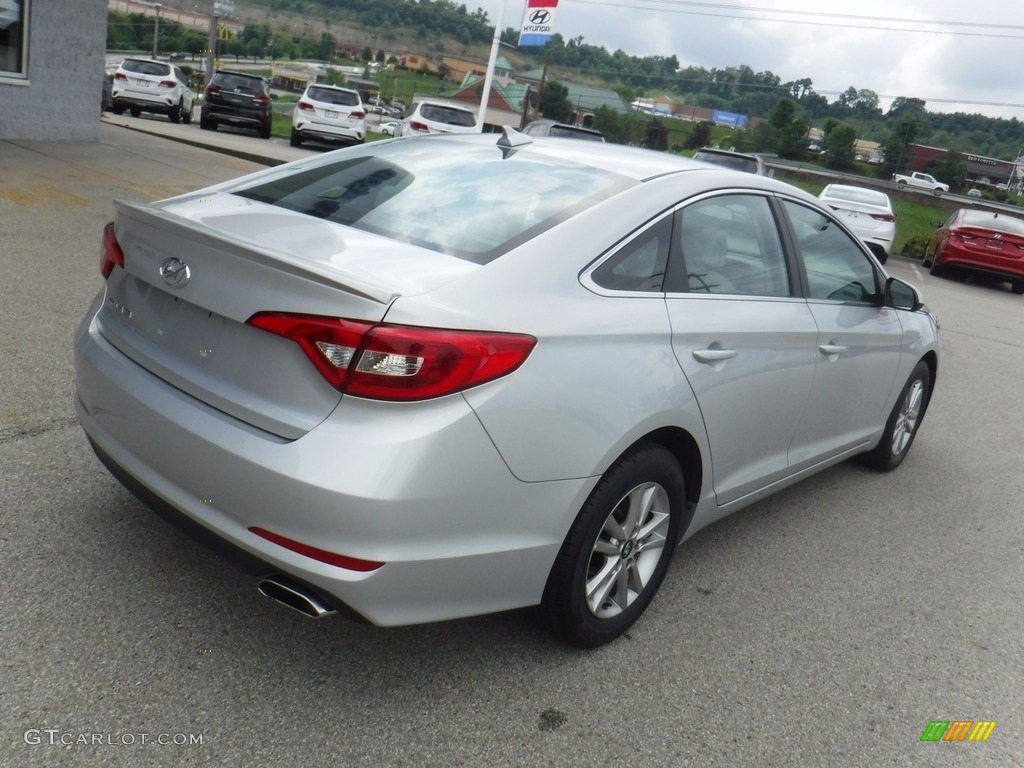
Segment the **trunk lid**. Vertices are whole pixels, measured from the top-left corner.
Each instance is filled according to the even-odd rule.
[[[97,318],[101,335],[133,361],[180,390],[215,409],[285,439],[297,439],[321,422],[338,405],[341,395],[325,381],[296,343],[245,324],[252,315],[264,311],[292,312],[379,322],[397,296],[426,292],[479,267],[467,261],[222,192],[213,192],[146,206],[117,202],[116,235],[125,256],[125,269],[114,269],[106,284],[105,300]]]

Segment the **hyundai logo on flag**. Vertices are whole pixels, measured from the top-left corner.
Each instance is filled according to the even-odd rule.
[[[523,21],[520,33],[520,46],[541,46],[546,44],[554,33],[554,21],[558,0],[527,0],[527,6],[524,12]]]

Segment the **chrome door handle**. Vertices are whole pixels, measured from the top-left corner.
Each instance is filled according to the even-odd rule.
[[[833,344],[823,344],[819,346],[819,351],[826,356],[838,355],[847,351],[847,347],[843,345]]]
[[[702,350],[696,350],[692,352],[693,357],[700,362],[709,364],[733,358],[737,356],[737,351],[730,349],[706,349]]]

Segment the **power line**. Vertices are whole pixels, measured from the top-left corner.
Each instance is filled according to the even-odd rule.
[[[1024,35],[1005,34],[935,29],[912,29],[861,24],[843,24],[821,21],[809,21],[793,19],[777,19],[740,14],[716,13],[681,9],[638,6],[634,3],[616,2],[612,0],[565,0],[569,2],[591,5],[624,8],[634,11],[652,11],[718,18],[728,18],[782,24],[790,24],[876,31],[886,31],[917,34],[942,35],[1019,40],[1024,40]],[[926,20],[862,16],[756,8],[750,8],[759,12],[801,14],[811,16],[872,20],[922,25],[951,25],[1024,30],[1024,26],[962,22],[934,22]],[[676,5],[690,5],[731,9],[739,9],[743,6],[723,6],[705,3],[685,3],[680,0],[640,0],[641,2]]]

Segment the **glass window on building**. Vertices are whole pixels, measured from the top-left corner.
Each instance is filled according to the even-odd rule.
[[[26,53],[28,0],[0,0],[0,77],[8,76],[23,77],[27,74],[27,58]]]

